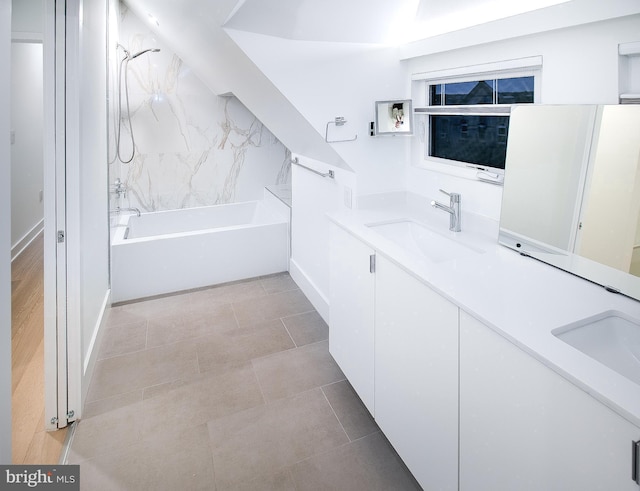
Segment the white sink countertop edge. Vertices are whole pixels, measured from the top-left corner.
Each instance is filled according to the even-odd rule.
[[[366,226],[371,223],[405,219],[416,220],[447,236],[449,219],[448,214],[430,207],[429,199],[409,193],[398,192],[377,195],[360,200],[358,209],[329,214],[330,220],[397,264],[407,272],[583,390],[635,425],[640,427],[640,386],[572,347],[552,334],[555,329],[608,310],[616,310],[640,320],[640,302],[621,295],[609,292],[600,286],[518,253],[498,244],[498,225],[495,221],[463,211],[461,236],[453,238],[466,241],[485,251],[481,254],[466,255],[463,259],[433,263],[410,252]]]

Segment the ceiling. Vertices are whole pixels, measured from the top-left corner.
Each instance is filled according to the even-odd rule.
[[[224,27],[295,40],[380,44],[397,45],[450,32],[566,2],[570,0],[530,0],[524,1],[500,0],[288,0],[241,0],[225,22]]]

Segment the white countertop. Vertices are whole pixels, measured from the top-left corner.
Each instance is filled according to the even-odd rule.
[[[398,192],[360,198],[358,208],[329,215],[330,220],[396,263],[405,270],[449,300],[594,397],[640,428],[640,386],[560,340],[550,332],[554,329],[612,309],[621,312],[640,320],[640,302],[608,291],[599,286],[497,244],[498,226],[497,222],[465,212],[463,204],[461,233],[448,232],[449,214],[430,207],[428,199],[409,193]],[[434,263],[385,238],[366,225],[405,218],[422,222],[443,235],[481,249],[486,252],[469,254],[462,258]]]

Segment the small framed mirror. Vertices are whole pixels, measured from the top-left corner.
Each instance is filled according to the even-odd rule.
[[[375,135],[395,135],[399,134],[406,135],[413,135],[412,114],[412,102],[409,98],[405,100],[397,100],[375,101]]]

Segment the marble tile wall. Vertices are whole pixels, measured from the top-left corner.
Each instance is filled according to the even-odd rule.
[[[118,42],[132,54],[148,48],[160,48],[160,52],[145,53],[122,65],[122,88],[119,102],[117,88],[119,83],[116,71],[124,54],[123,48],[118,48],[111,66],[109,112],[113,116],[109,126],[109,147],[110,184],[120,177],[127,187],[126,197],[117,198],[112,194],[111,207],[136,207],[143,211],[157,211],[261,199],[264,186],[290,183],[290,153],[236,97],[218,96],[211,92],[171,49],[155,36],[140,19],[124,5],[120,4]],[[128,78],[130,115],[135,144],[135,154],[130,163],[125,163],[132,155],[132,142],[126,108],[126,95],[124,90],[125,72]],[[117,112],[121,104],[120,148],[119,159],[116,150],[118,137]]]

